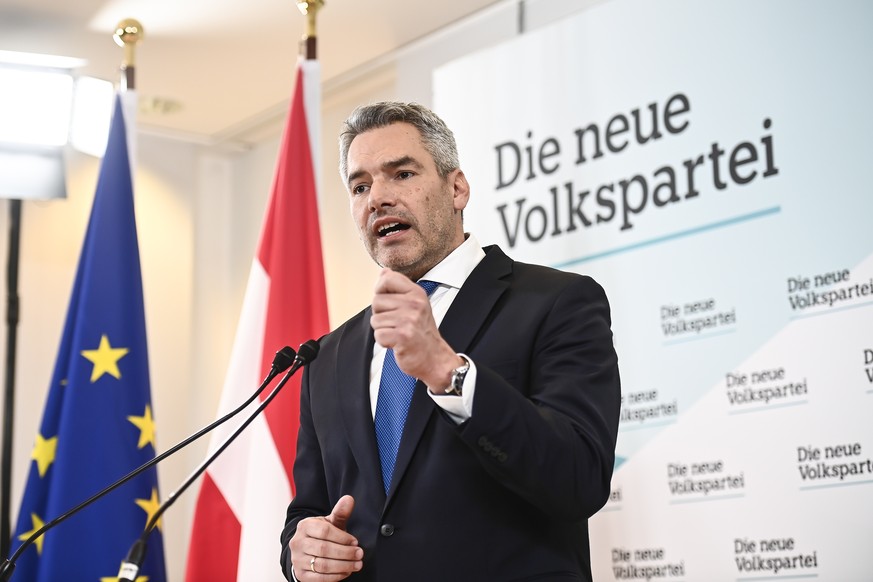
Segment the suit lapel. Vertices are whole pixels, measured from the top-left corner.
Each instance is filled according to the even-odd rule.
[[[343,421],[348,435],[348,442],[362,475],[368,480],[379,484],[380,491],[382,480],[369,394],[369,374],[374,344],[373,332],[370,326],[371,309],[367,307],[359,321],[345,328],[338,348],[337,364],[338,394]]]
[[[512,273],[512,261],[496,246],[486,247],[486,256],[472,272],[463,285],[440,326],[440,333],[456,352],[467,352],[499,299],[509,286],[508,276]]]
[[[486,248],[486,256],[469,275],[445,316],[440,326],[440,333],[456,352],[467,352],[473,341],[500,297],[508,287],[507,277],[511,272],[511,261],[497,246]],[[436,406],[433,401],[426,393],[427,388],[420,381],[416,386],[402,437],[394,470],[392,483],[389,493],[389,501],[408,466],[428,423],[433,421],[432,416]]]

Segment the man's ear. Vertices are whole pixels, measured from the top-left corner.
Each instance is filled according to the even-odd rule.
[[[470,186],[462,170],[456,169],[448,175],[449,182],[452,186],[453,192],[453,206],[455,210],[460,211],[464,209],[468,203],[470,194]]]

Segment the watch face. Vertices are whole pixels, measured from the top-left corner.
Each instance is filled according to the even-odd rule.
[[[470,361],[464,356],[458,354],[465,363],[461,366],[454,369],[452,373],[450,385],[446,390],[446,394],[461,395],[464,379],[470,368]]]
[[[454,371],[452,377],[451,384],[446,393],[452,394],[461,395],[462,391],[463,383],[467,372],[467,368],[459,368]]]

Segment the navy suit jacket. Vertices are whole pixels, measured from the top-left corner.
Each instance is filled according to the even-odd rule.
[[[620,405],[620,383],[607,300],[602,288],[588,277],[513,261],[494,245],[466,280],[440,326],[441,335],[456,351],[468,354],[478,368],[472,418],[458,426],[426,395],[426,387],[418,382],[400,446],[390,491],[384,492],[369,396],[369,371],[374,343],[369,307],[322,339],[319,357],[305,371],[302,382],[300,426],[294,476],[297,494],[289,506],[282,536],[282,569],[290,579],[290,541],[301,518],[328,515],[340,496],[351,494],[357,503],[347,526],[364,550],[364,569],[349,579],[357,581],[438,581],[591,580],[587,519],[605,504],[609,494]]]

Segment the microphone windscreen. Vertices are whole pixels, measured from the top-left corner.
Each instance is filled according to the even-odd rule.
[[[320,346],[317,341],[311,339],[300,345],[297,355],[297,359],[304,365],[305,365],[313,361],[317,356]]]
[[[291,366],[296,356],[294,349],[288,346],[286,346],[277,351],[272,362],[272,367],[277,375]]]

